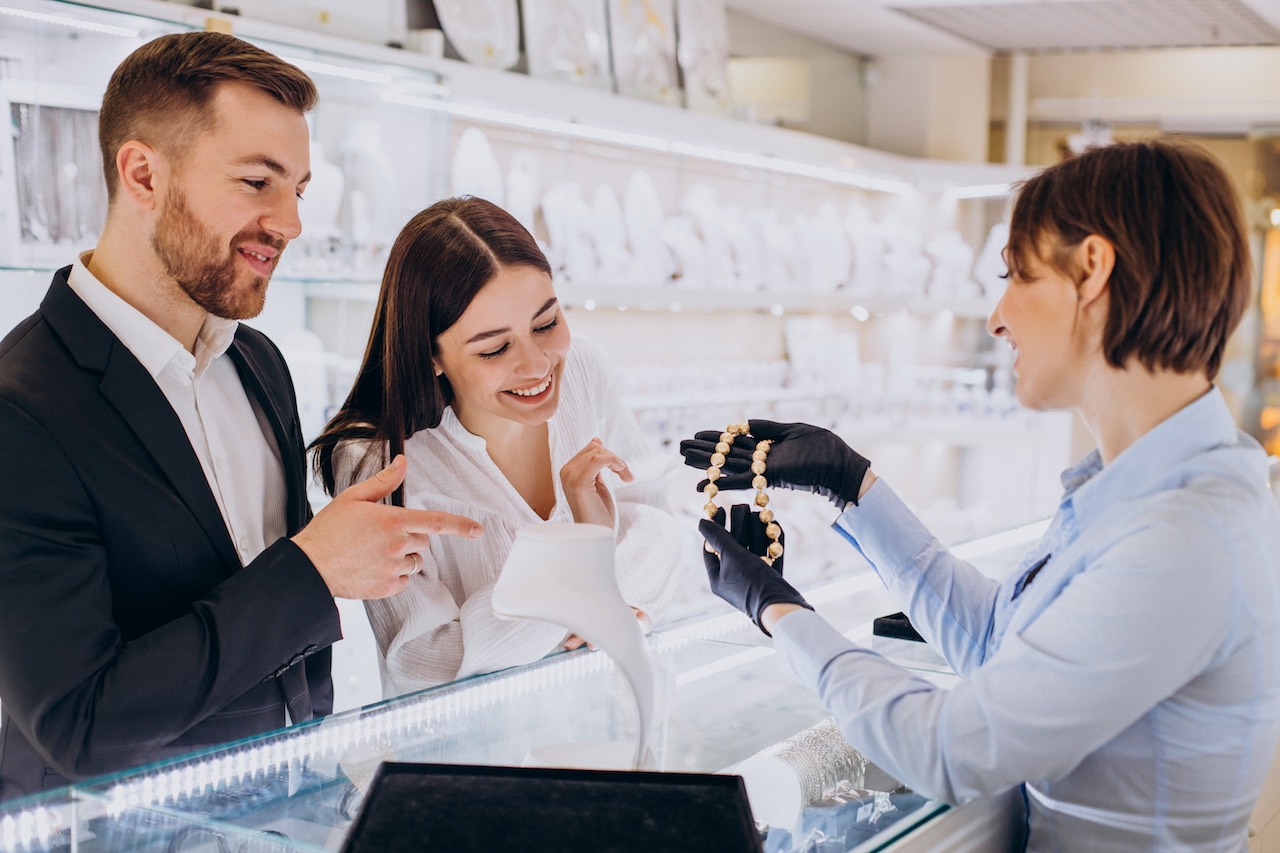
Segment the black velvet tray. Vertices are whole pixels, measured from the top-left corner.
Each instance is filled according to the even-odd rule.
[[[704,774],[548,769],[388,762],[380,765],[341,853],[393,853],[428,850],[471,851],[520,850],[592,851],[700,851],[704,853],[761,851],[761,840],[751,815],[743,780],[738,776]]]

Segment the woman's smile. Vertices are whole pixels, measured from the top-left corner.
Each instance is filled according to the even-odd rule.
[[[510,389],[503,392],[507,394],[526,399],[533,400],[542,398],[551,388],[553,381],[553,375],[549,373],[542,381],[533,387],[522,389]]]

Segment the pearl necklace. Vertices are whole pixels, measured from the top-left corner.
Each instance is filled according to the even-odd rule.
[[[767,548],[767,554],[760,558],[770,567],[783,554],[784,550],[779,540],[782,532],[781,527],[775,522],[772,510],[768,509],[769,498],[765,491],[768,484],[765,475],[767,457],[773,441],[762,440],[757,443],[752,455],[751,470],[753,474],[752,487],[757,491],[753,503],[760,508],[759,520],[766,525],[766,535],[771,541]],[[730,424],[720,436],[706,473],[708,484],[702,489],[707,501],[703,508],[709,520],[714,518],[718,510],[714,500],[719,491],[716,481],[722,476],[722,469],[735,438],[749,434],[749,427],[746,423]],[[709,553],[716,553],[707,542],[703,545]]]

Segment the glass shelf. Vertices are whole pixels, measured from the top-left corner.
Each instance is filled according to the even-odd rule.
[[[915,314],[934,315],[947,311],[958,317],[986,319],[992,306],[984,302],[945,303],[935,300],[888,299],[873,294],[817,293],[766,290],[742,291],[727,289],[688,289],[675,285],[663,287],[627,287],[573,283],[557,283],[556,290],[564,304],[589,310],[597,308],[634,308],[644,311],[744,311],[782,313],[848,313],[860,319],[902,311]],[[305,285],[309,297],[376,303],[381,283],[367,276],[279,273],[272,277],[273,283]],[[47,277],[72,261],[78,249],[67,248],[65,263],[18,264],[0,263],[0,272]]]

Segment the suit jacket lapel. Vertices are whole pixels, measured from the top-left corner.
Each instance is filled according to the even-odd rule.
[[[286,403],[292,403],[292,396],[284,385],[289,382],[287,374],[282,372],[279,361],[273,357],[268,362],[263,348],[248,343],[243,332],[239,332],[227,352],[236,365],[244,388],[265,415],[272,428],[283,463],[288,503],[286,520],[289,534],[298,531],[308,519],[306,515],[305,456],[295,419],[281,407]],[[299,661],[278,676],[277,684],[293,724],[314,719],[314,710],[305,663]]]
[[[267,366],[261,363],[260,354],[253,348],[245,345],[239,333],[227,351],[235,363],[244,387],[265,414],[277,443],[283,464],[288,502],[286,518],[290,534],[299,529],[305,521],[303,505],[305,499],[305,457],[292,425],[294,421],[281,407],[283,401],[289,399],[287,391],[278,387],[279,382],[272,382]]]
[[[240,562],[202,468],[179,418],[154,380],[141,364],[68,286],[66,268],[58,272],[40,310],[81,367],[101,373],[100,391],[133,431],[206,533],[229,573],[240,569]]]

